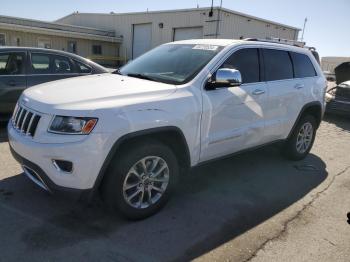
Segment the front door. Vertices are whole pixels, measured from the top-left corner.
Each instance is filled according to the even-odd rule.
[[[11,114],[19,97],[23,91],[26,87],[25,62],[26,64],[26,52],[0,52],[0,114],[6,115]]]
[[[260,66],[260,57],[258,48],[247,48],[239,50],[232,54],[226,62],[220,68],[233,68],[239,70],[242,75],[242,85],[233,87],[221,88],[213,90],[203,90],[203,114],[201,126],[201,152],[200,161],[204,161],[232,153],[258,145],[262,143],[264,139],[264,118],[265,110],[268,98],[266,83],[261,81]]]

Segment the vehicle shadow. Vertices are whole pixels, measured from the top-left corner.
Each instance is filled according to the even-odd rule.
[[[99,200],[90,207],[51,196],[35,187],[23,174],[0,180],[0,215],[1,219],[0,236],[0,247],[9,246],[13,247],[1,251],[3,258],[18,258],[25,251],[31,250],[27,260],[46,259],[61,255],[63,260],[70,256],[78,260],[91,261],[115,260],[120,261],[186,261],[198,257],[253,228],[282,211],[302,198],[326,179],[327,175],[325,163],[317,156],[311,154],[304,161],[294,162],[283,159],[277,147],[267,147],[256,151],[221,160],[196,168],[183,178],[176,194],[164,209],[152,217],[142,221],[133,222],[125,220],[104,210]],[[16,227],[16,233],[9,230]]]
[[[323,121],[334,124],[339,127],[345,131],[346,131],[350,132],[350,115],[348,116],[332,114],[325,114]]]

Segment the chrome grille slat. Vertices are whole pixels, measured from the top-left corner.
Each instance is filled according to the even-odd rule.
[[[20,111],[19,115],[16,121],[16,127],[18,130],[19,126],[19,123],[24,110],[24,108],[21,108]]]
[[[33,119],[35,118],[36,114],[34,113],[33,112],[29,123],[27,128],[26,135],[30,135],[31,125],[32,127]]]
[[[21,124],[21,126],[20,131],[23,132],[24,132],[23,128],[26,121],[27,117],[29,113],[29,111],[26,111],[25,115]]]
[[[27,136],[34,137],[38,124],[41,118],[42,117],[38,114],[29,109],[22,107],[24,106],[18,105],[18,107],[15,111],[13,115],[12,122],[14,128],[19,132]]]

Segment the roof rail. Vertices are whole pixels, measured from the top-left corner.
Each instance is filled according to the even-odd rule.
[[[300,47],[305,47],[306,43],[301,41],[286,39],[278,38],[266,37],[265,39],[255,38],[247,38],[243,40],[248,41],[257,41],[264,42],[277,43],[282,44],[295,46]]]

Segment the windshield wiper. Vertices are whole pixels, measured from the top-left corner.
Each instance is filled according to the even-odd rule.
[[[156,79],[151,77],[144,74],[138,73],[131,73],[127,74],[127,76],[132,77],[143,79],[147,80],[156,81],[157,81]]]

